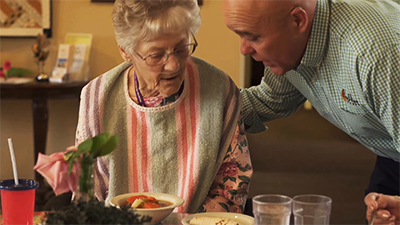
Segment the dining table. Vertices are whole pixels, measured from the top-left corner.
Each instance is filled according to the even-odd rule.
[[[181,220],[191,214],[185,213],[171,213],[165,220],[161,221],[162,222],[156,225],[160,225],[163,224],[168,225],[182,225]],[[35,212],[33,219],[33,225],[42,225],[46,216],[46,212],[42,211],[38,212]],[[4,216],[0,215],[0,225],[3,225],[3,217]]]
[[[171,213],[169,216],[160,223],[156,225],[182,225],[181,220],[191,214],[185,213]],[[46,215],[46,212],[44,211],[38,211],[40,212],[35,212],[34,215],[33,225],[40,225],[44,224],[44,219]],[[1,214],[0,217],[0,225],[3,225],[3,219]]]
[[[166,218],[160,223],[154,224],[155,225],[186,225],[189,221],[192,218],[198,214],[183,213],[179,213],[173,212]],[[43,225],[45,221],[46,215],[47,213],[51,213],[52,212],[40,211],[36,211],[38,212],[34,212],[33,225]],[[246,222],[243,224],[250,224],[248,220],[249,217],[250,216],[243,214],[241,214],[245,217],[248,217],[247,219],[245,218]],[[0,225],[3,225],[3,218],[1,214],[1,208],[0,210]],[[186,223],[182,223],[183,218]],[[224,215],[220,217],[226,217],[228,216]]]

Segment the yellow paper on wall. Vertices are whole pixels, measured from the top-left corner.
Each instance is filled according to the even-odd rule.
[[[90,49],[92,42],[92,34],[86,33],[68,33],[65,38],[65,44],[86,44]]]
[[[90,51],[92,43],[92,36],[94,35],[87,33],[67,33],[65,39],[65,44],[68,44],[75,45],[77,49],[78,45],[87,45],[87,49],[86,47],[85,49],[84,66],[83,64],[81,75],[78,75],[79,77],[72,78],[71,80],[87,80],[88,76],[87,75],[89,69],[88,64],[89,66],[89,61]],[[81,77],[82,79],[78,78]],[[81,49],[83,48],[78,48]]]

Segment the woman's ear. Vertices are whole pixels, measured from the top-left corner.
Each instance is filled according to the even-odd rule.
[[[125,51],[119,44],[118,46],[120,54],[125,61],[128,62],[132,62],[132,60],[129,54],[125,52]]]
[[[302,33],[306,31],[309,24],[309,21],[307,13],[302,7],[297,7],[293,9],[290,14],[294,19],[294,21],[299,32],[300,33]]]

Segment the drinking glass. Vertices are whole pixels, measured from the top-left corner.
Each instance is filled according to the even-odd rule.
[[[258,195],[253,198],[253,203],[254,225],[289,225],[291,212],[291,208],[292,198],[282,195],[271,194],[269,195]]]
[[[328,225],[329,223],[331,208],[332,199],[326,196],[318,195],[298,195],[293,198],[293,212],[295,221],[294,222],[295,225]]]
[[[14,179],[0,181],[1,199],[3,218],[3,225],[19,224],[32,225],[33,223],[34,210],[35,196],[35,189],[39,186],[39,182],[29,179],[18,179],[19,185],[15,185]]]

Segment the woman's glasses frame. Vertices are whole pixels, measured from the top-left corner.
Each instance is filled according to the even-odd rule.
[[[193,54],[195,51],[198,45],[198,43],[193,33],[191,33],[194,43],[192,43],[182,46],[170,53],[165,52],[163,56],[159,61],[155,60],[156,62],[152,61],[153,58],[153,61],[156,54],[153,53],[143,57],[144,56],[140,55],[135,49],[134,52],[144,61],[145,61],[148,66],[153,66],[164,65],[166,64],[168,60],[170,55],[173,54],[177,57],[182,58],[186,58]],[[191,53],[190,51],[186,57],[186,55],[183,57],[178,54],[179,50],[186,49],[191,49],[192,47]]]

